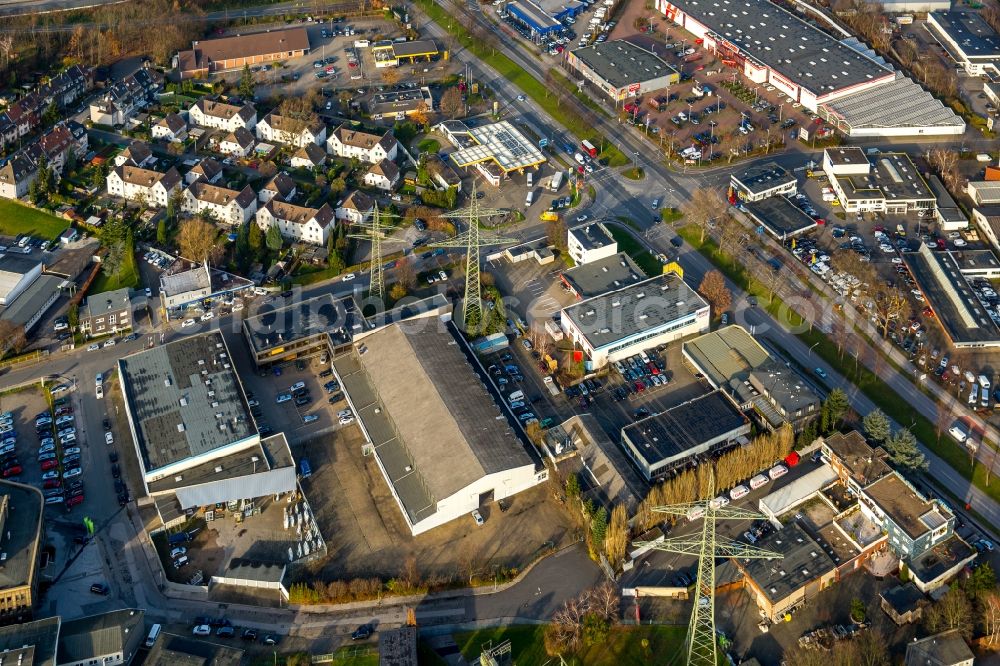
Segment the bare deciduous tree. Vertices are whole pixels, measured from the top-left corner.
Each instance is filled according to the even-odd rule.
[[[179,249],[182,256],[192,261],[201,263],[207,260],[211,261],[218,257],[222,248],[217,244],[218,232],[214,224],[200,217],[196,217],[185,221],[180,226],[176,240]]]
[[[708,300],[716,315],[720,314],[725,311],[730,307],[732,299],[731,293],[726,285],[724,276],[717,270],[713,270],[706,273],[698,289],[698,293]]]
[[[701,241],[703,244],[707,232],[725,212],[727,203],[723,200],[720,190],[702,187],[695,190],[692,194],[690,199],[682,208],[685,217],[701,229]]]

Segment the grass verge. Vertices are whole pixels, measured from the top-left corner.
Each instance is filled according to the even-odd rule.
[[[982,465],[973,465],[968,454],[944,437],[939,437],[934,423],[924,416],[916,413],[907,401],[866,367],[856,361],[851,363],[851,353],[840,354],[835,344],[819,331],[811,329],[794,334],[805,344],[813,348],[818,355],[862,392],[876,405],[899,424],[910,428],[919,441],[993,500],[1000,502],[1000,483],[987,483],[986,468]],[[742,266],[725,254],[709,239],[702,243],[699,230],[691,226],[678,228],[678,233],[698,251],[715,265],[728,277],[748,292],[763,300],[769,297],[766,288],[748,276]],[[766,309],[771,314],[787,313],[782,324],[789,326],[799,326],[803,320],[776,296]],[[968,498],[959,498],[964,502]]]
[[[640,167],[633,167],[623,171],[622,174],[625,178],[636,181],[641,180],[645,177],[644,170]]]
[[[54,240],[69,226],[69,222],[34,208],[29,207],[9,199],[0,199],[0,234],[15,236],[19,234],[25,234],[48,240]]]
[[[563,655],[566,665],[610,666],[663,663],[663,655],[674,654],[682,650],[686,634],[686,626],[645,625],[641,626],[614,626],[605,639],[583,647],[575,655]],[[544,649],[544,625],[515,625],[507,627],[486,629],[455,634],[454,639],[464,657],[468,660],[478,659],[483,646],[490,641],[494,646],[510,638],[513,652],[517,664],[544,664],[553,662]],[[725,663],[724,651],[720,651],[720,664]]]
[[[608,223],[607,226],[618,245],[619,251],[624,252],[629,255],[642,270],[649,276],[660,275],[663,271],[663,264],[649,251],[644,248],[631,234],[616,223]]]
[[[118,274],[114,275],[110,275],[102,269],[88,291],[92,294],[97,294],[125,287],[135,288],[139,286],[139,275],[134,254],[128,253]]]
[[[562,106],[558,95],[554,96],[548,88],[505,55],[494,50],[476,40],[442,7],[431,0],[417,0],[416,4],[434,21],[454,36],[460,44],[519,88],[552,117],[571,132],[581,139],[586,139],[602,149],[599,158],[606,160],[607,165],[613,167],[626,165],[630,162],[618,148],[605,141],[604,137],[593,129],[575,112]]]

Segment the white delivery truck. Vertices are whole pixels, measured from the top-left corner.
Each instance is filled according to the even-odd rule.
[[[564,173],[563,171],[557,171],[551,178],[549,187],[551,191],[556,192],[560,189],[563,181]]]
[[[526,207],[530,207],[532,204],[534,200],[534,192],[535,191],[531,190],[527,192],[526,201]]]

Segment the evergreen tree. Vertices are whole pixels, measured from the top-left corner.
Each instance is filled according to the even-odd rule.
[[[827,426],[823,428],[823,434],[827,434],[835,428],[849,408],[849,403],[846,394],[840,388],[832,390],[823,405],[827,412],[828,421]]]
[[[273,225],[268,228],[266,235],[266,244],[268,248],[274,251],[280,250],[283,244],[283,240],[277,225]]]
[[[888,417],[880,409],[876,409],[864,417],[862,424],[865,432],[869,439],[875,442],[885,442],[889,437],[891,433],[890,423]]]
[[[885,446],[893,463],[907,471],[926,470],[928,465],[924,455],[919,451],[916,438],[909,430],[904,428],[898,431],[885,442]]]
[[[162,246],[166,245],[168,237],[166,219],[162,216],[157,223],[157,243]]]
[[[591,533],[594,541],[595,547],[599,549],[603,547],[604,540],[606,535],[608,518],[607,510],[602,506],[592,512],[591,527]]]
[[[238,91],[240,96],[244,98],[244,102],[252,101],[254,96],[256,84],[252,73],[250,69],[249,65],[245,65],[239,82]]]
[[[39,205],[44,201],[44,196],[42,192],[41,179],[37,177],[30,183],[28,192],[29,198],[34,205]]]
[[[259,252],[263,246],[263,233],[259,225],[254,222],[250,222],[248,237],[249,247],[255,252]]]

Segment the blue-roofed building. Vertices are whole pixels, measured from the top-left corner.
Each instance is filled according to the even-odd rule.
[[[555,18],[544,10],[540,6],[529,0],[515,0],[506,4],[506,12],[508,17],[522,24],[531,32],[532,36],[542,36],[557,32],[563,29],[563,25]]]

